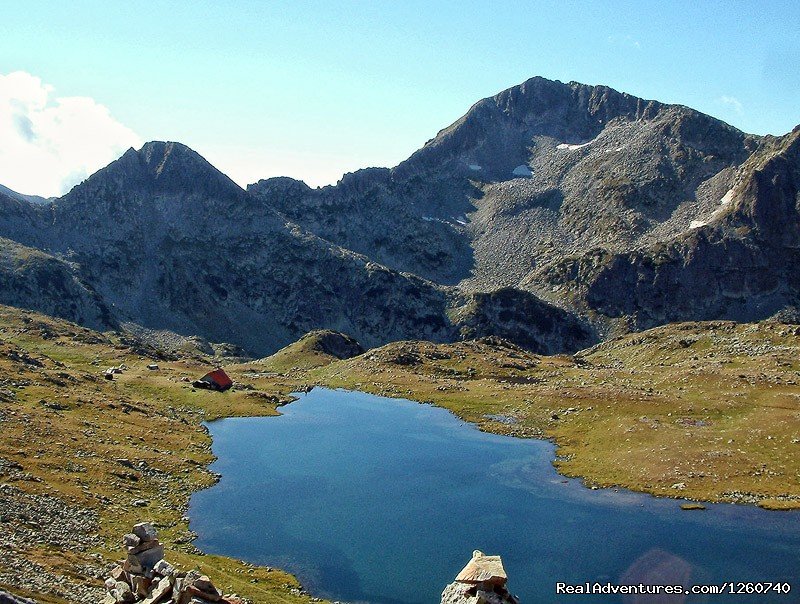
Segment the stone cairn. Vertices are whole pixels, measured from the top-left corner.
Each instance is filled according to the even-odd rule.
[[[479,550],[475,550],[471,559],[457,576],[454,582],[448,585],[442,593],[441,604],[519,604],[519,600],[508,592],[506,588],[507,578],[500,556],[488,556]]]
[[[219,603],[224,604],[242,604],[241,600],[233,596],[227,596],[215,587],[208,577],[196,571],[180,572],[164,559],[164,549],[152,524],[144,522],[134,525],[132,533],[124,535],[123,543],[127,551],[126,559],[115,566],[105,583],[107,594],[102,604],[193,604]]]

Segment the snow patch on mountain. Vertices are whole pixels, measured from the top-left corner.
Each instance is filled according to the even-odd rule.
[[[594,141],[590,141],[585,143],[579,144],[574,144],[562,143],[557,145],[557,149],[564,150],[568,150],[573,151],[584,147],[592,143]]]

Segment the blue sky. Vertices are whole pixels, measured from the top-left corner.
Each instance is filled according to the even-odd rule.
[[[51,194],[99,166],[101,142],[91,159],[71,172],[67,156],[80,155],[81,141],[68,138],[83,129],[83,138],[92,138],[94,126],[78,127],[100,116],[96,130],[103,132],[102,144],[173,140],[188,144],[241,184],[276,175],[291,175],[315,185],[336,181],[343,172],[373,165],[395,165],[467,110],[472,103],[533,76],[606,85],[640,96],[688,105],[722,119],[748,132],[783,134],[800,122],[800,2],[681,1],[667,2],[487,2],[470,1],[328,2],[45,2],[0,0],[0,75],[21,71],[38,78],[47,91],[46,107],[52,108],[62,98],[87,97],[95,104],[70,114],[75,124],[72,134],[58,133],[61,180],[39,184],[34,175],[28,175],[23,192]],[[0,183],[17,188],[23,168],[0,150]],[[40,127],[43,136],[62,122],[53,111]],[[4,82],[6,87],[20,86],[18,78]]]

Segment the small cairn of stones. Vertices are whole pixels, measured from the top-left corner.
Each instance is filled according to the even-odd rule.
[[[156,530],[151,523],[144,522],[135,525],[132,532],[123,536],[123,543],[127,551],[127,557],[111,570],[110,577],[104,582],[108,593],[101,604],[204,604],[209,603],[232,604],[243,604],[237,597],[223,595],[221,591],[216,588],[208,577],[196,571],[180,572],[164,559],[164,549],[158,538]]]
[[[105,370],[104,375],[105,379],[110,381],[114,379],[114,375],[121,374],[129,368],[125,364],[121,364],[118,366],[112,366]]]
[[[457,576],[454,582],[448,585],[442,593],[441,604],[519,604],[519,600],[506,589],[507,577],[500,556],[488,556],[479,550],[475,550],[471,559]]]

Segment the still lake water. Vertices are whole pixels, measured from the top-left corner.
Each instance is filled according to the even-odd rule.
[[[191,497],[191,527],[199,536],[195,543],[200,549],[292,571],[313,594],[351,602],[387,603],[438,603],[441,592],[469,559],[474,548],[502,556],[509,578],[509,588],[527,604],[543,602],[615,602],[612,596],[566,596],[555,594],[555,582],[718,583],[725,581],[788,581],[792,587],[791,595],[749,596],[696,596],[688,602],[799,602],[800,594],[800,513],[768,512],[751,506],[709,505],[706,511],[681,511],[678,501],[621,491],[586,489],[580,481],[558,476],[552,465],[554,446],[546,441],[518,439],[483,433],[441,408],[361,393],[316,388],[282,409],[282,417],[222,419],[209,424],[217,458],[211,469],[222,474],[221,482]]]

